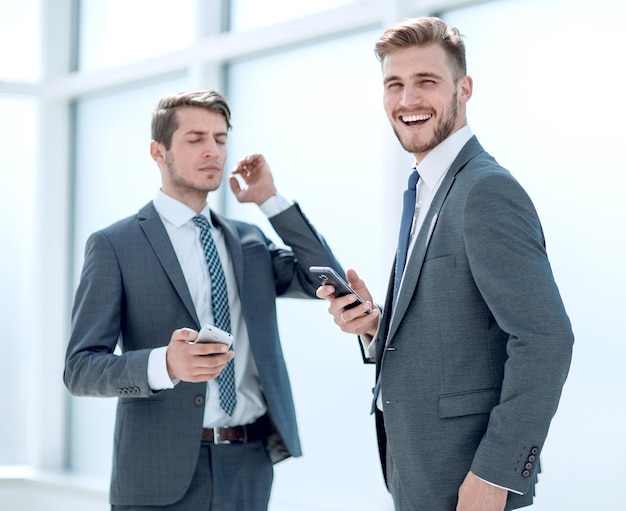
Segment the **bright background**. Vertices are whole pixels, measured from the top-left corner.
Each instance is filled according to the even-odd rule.
[[[84,242],[90,233],[136,211],[153,197],[161,179],[148,153],[150,112],[160,97],[170,91],[215,87],[226,93],[232,106],[234,127],[229,143],[229,169],[246,153],[261,152],[267,157],[280,190],[300,203],[309,218],[325,236],[346,268],[355,267],[382,301],[395,245],[401,189],[412,162],[395,140],[383,115],[379,65],[373,54],[373,43],[385,27],[409,15],[439,14],[464,33],[475,94],[468,106],[469,123],[484,147],[513,172],[531,195],[541,216],[553,269],[577,336],[572,369],[542,457],[543,467],[534,510],[625,509],[620,489],[626,479],[623,380],[626,335],[623,323],[626,271],[623,263],[626,234],[623,209],[626,167],[621,152],[626,106],[620,99],[626,8],[620,0],[503,0],[483,2],[456,0],[327,0],[323,1],[183,0],[0,0],[0,79],[1,221],[0,310],[4,385],[0,386],[0,509],[105,510],[111,454],[114,400],[69,397],[61,380],[72,298],[82,264]],[[392,509],[379,470],[373,422],[368,414],[374,368],[362,364],[356,340],[336,330],[323,302],[282,300],[279,307],[281,333],[295,396],[305,456],[277,464],[271,511],[375,511]],[[259,223],[273,240],[277,236],[254,206],[235,203],[224,186],[210,204],[229,216]]]

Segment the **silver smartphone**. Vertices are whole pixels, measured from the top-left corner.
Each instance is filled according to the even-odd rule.
[[[208,324],[204,324],[201,329],[198,336],[194,342],[199,343],[221,343],[226,344],[230,347],[233,342],[233,335],[213,325]]]
[[[333,295],[337,298],[348,294],[352,294],[356,296],[356,301],[346,306],[343,310],[347,310],[357,306],[364,302],[364,301],[332,267],[324,266],[310,266],[309,271],[315,275],[323,286],[329,284],[335,288]],[[371,310],[366,312],[371,312]]]

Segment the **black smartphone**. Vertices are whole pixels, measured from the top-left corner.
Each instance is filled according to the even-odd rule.
[[[353,308],[364,302],[364,301],[349,285],[332,267],[324,266],[309,266],[309,271],[315,275],[322,285],[331,284],[335,289],[333,295],[336,297],[344,296],[348,294],[352,294],[356,296],[356,301],[348,305],[343,309],[347,310]]]

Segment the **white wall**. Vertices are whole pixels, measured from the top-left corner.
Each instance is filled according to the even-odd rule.
[[[579,1],[518,0],[492,3],[460,11],[446,18],[466,35],[469,71],[474,79],[474,96],[469,105],[469,122],[484,146],[521,181],[533,199],[542,220],[553,269],[572,323],[576,339],[571,371],[542,456],[543,471],[537,488],[536,511],[567,510],[623,509],[621,489],[626,478],[626,443],[623,428],[626,412],[623,375],[626,356],[626,331],[623,325],[626,279],[623,251],[626,244],[624,193],[626,186],[626,166],[622,152],[626,106],[621,99],[621,50],[624,46],[622,30],[626,22],[625,4],[613,0]]]

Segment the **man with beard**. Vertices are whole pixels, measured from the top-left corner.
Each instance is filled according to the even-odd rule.
[[[112,509],[122,511],[266,511],[273,479],[273,463],[301,453],[290,384],[278,334],[275,297],[314,298],[317,285],[307,269],[313,264],[338,265],[329,248],[294,203],[277,193],[270,170],[263,156],[256,153],[241,160],[228,181],[238,201],[258,203],[288,248],[278,248],[254,225],[227,219],[208,207],[207,196],[221,185],[227,153],[226,144],[230,126],[230,110],[225,98],[213,90],[168,95],[159,102],[153,114],[150,153],[161,171],[162,185],[155,198],[138,213],[92,235],[87,242],[85,261],[72,315],[72,330],[66,357],[64,383],[74,395],[118,397],[110,497]],[[207,323],[232,333],[234,352],[224,343],[198,343],[199,329]]]
[[[356,296],[332,297],[332,286],[320,286],[317,295],[330,301],[329,311],[343,331],[359,335],[365,361],[377,363],[373,403],[384,475],[397,511],[502,511],[532,504],[541,451],[569,369],[574,336],[546,255],[541,225],[531,200],[511,174],[485,152],[466,123],[466,105],[472,95],[473,81],[466,73],[465,48],[458,31],[436,18],[415,18],[400,23],[386,30],[375,46],[382,67],[385,111],[400,143],[416,159],[407,190],[396,258],[384,307],[367,312],[374,302],[364,282],[352,268],[347,274],[350,285],[367,303],[346,309]]]

